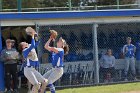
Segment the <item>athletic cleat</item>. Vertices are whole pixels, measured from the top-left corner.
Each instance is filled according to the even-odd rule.
[[[41,89],[40,87],[40,92],[38,93],[45,93],[46,86],[48,85],[48,80],[46,78],[42,84]]]

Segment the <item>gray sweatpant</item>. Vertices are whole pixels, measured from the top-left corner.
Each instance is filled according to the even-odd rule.
[[[61,68],[53,68],[44,74],[43,77],[46,79],[48,79],[48,84],[52,84],[60,78],[63,74],[63,67],[59,67]]]
[[[34,68],[32,67],[28,68],[30,67],[24,67],[24,74],[27,79],[28,79],[31,84],[36,85],[34,84],[39,84],[39,82],[42,83],[40,82],[44,82],[45,78]]]
[[[130,66],[131,72],[133,75],[134,77],[136,75],[135,62],[135,61],[134,57],[128,58],[130,57],[126,57],[125,60],[125,64],[124,73],[126,78],[128,73],[129,68]]]

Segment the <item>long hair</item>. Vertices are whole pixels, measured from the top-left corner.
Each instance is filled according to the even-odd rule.
[[[69,45],[67,44],[65,44],[63,48],[64,50],[64,54],[67,55],[69,51]]]
[[[64,44],[63,48],[64,50],[64,54],[67,55],[69,51],[69,45],[66,43],[65,38],[64,40],[61,36],[62,41]]]
[[[18,49],[21,54],[23,49],[22,46],[22,42],[18,45]]]

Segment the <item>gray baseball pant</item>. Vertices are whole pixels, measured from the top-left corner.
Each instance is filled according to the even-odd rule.
[[[31,67],[24,67],[24,74],[27,79],[28,79],[31,84],[36,85],[34,84],[39,84],[39,82],[42,83],[40,82],[44,82],[45,79],[35,68]]]
[[[131,72],[135,78],[136,73],[135,64],[135,58],[134,57],[128,58],[130,57],[126,57],[125,60],[125,66],[124,71],[125,77],[127,77],[129,68],[130,66]]]
[[[48,84],[52,84],[60,78],[63,74],[63,67],[58,67],[60,68],[53,68],[44,74],[43,77],[46,79],[48,79]]]

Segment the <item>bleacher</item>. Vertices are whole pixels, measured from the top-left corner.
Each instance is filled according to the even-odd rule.
[[[74,85],[73,80],[74,82],[73,78],[77,80],[74,81],[79,81],[76,83],[83,84],[89,84],[89,80],[91,84],[92,82],[93,84],[94,75],[93,77],[95,66],[94,61],[79,61],[75,62],[68,62],[64,63],[64,74],[61,80],[59,81],[62,81],[61,84],[71,85],[73,83]],[[124,77],[123,71],[124,71],[125,64],[125,60],[123,59],[117,59],[115,62],[115,74],[114,72],[115,78],[112,80],[119,82],[117,81],[122,81]],[[40,70],[41,68],[41,73],[43,74],[50,69],[51,69],[51,63],[46,63],[48,64],[41,64]],[[56,82],[59,83],[60,86],[60,82]],[[80,76],[79,77],[79,78],[76,77]],[[102,79],[101,77],[100,79]]]

